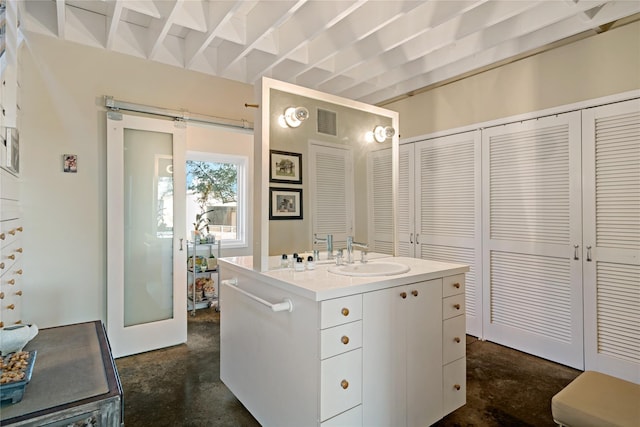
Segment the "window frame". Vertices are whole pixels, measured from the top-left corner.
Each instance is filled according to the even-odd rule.
[[[209,152],[189,151],[186,153],[185,166],[186,168],[186,161],[194,161],[212,163],[230,163],[236,165],[237,169],[237,220],[236,239],[221,239],[221,248],[231,249],[248,248],[248,243],[247,239],[248,231],[248,203],[249,205],[247,184],[248,180],[248,170],[249,158],[244,156]],[[189,219],[187,223],[189,226]]]

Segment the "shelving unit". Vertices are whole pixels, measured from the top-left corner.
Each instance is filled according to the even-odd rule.
[[[214,243],[206,243],[188,242],[187,247],[187,308],[194,317],[197,309],[214,307],[219,312],[219,285],[220,281],[219,268],[217,264],[221,249],[220,240]],[[204,291],[204,289],[199,291],[197,283],[199,279],[205,282],[209,282],[213,290],[212,295],[207,295]],[[207,263],[212,254],[217,261],[215,267],[210,268]],[[198,261],[198,257],[204,257],[203,269]],[[204,287],[209,288],[205,283]]]

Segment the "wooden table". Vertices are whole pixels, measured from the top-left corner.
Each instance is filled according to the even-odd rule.
[[[38,335],[25,347],[25,351],[37,350],[37,354],[30,383],[26,385],[24,396],[20,402],[12,404],[6,403],[0,407],[0,426],[56,426],[81,425],[119,427],[123,425],[123,409],[122,388],[102,322],[94,321],[40,330]]]

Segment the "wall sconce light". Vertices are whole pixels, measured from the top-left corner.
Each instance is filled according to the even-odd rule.
[[[388,138],[392,138],[395,134],[395,129],[390,126],[385,126],[377,125],[372,132],[367,132],[365,136],[365,141],[370,142],[377,141],[378,143],[382,143],[388,139]]]
[[[285,128],[287,127],[296,128],[300,126],[303,121],[309,117],[309,112],[307,108],[301,106],[299,107],[289,107],[285,110],[284,114],[279,117],[278,121],[281,127]]]

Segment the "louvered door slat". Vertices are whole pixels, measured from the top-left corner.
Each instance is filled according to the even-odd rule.
[[[393,254],[393,190],[392,157],[391,148],[367,153],[368,211],[368,243],[371,250],[380,253]]]

